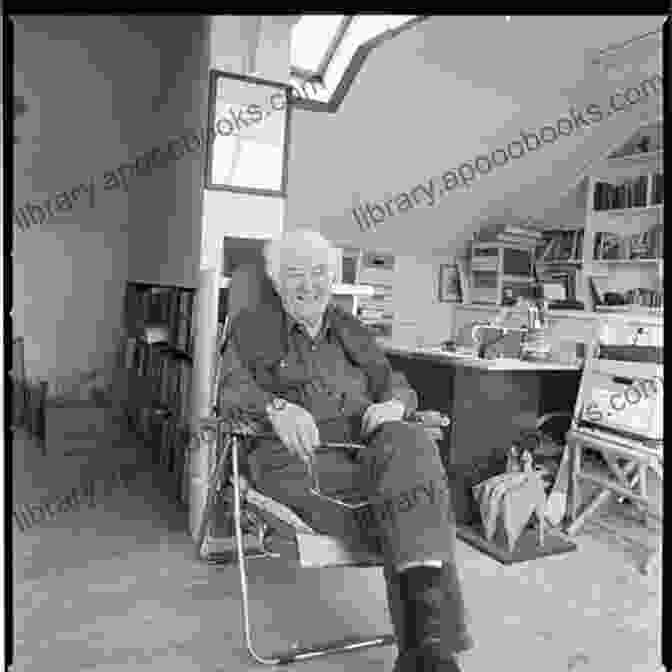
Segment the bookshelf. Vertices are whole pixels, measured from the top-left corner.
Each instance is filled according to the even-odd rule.
[[[662,138],[662,121],[641,128],[617,150],[593,163],[588,172],[584,224],[573,228],[544,231],[544,239],[536,251],[536,265],[540,274],[548,277],[562,273],[585,298],[590,296],[589,284],[591,279],[602,293],[620,294],[627,303],[609,308],[628,310],[640,308],[657,310],[662,309],[662,281],[664,193]]]
[[[534,282],[533,267],[535,249],[541,244],[542,234],[534,228],[507,224],[503,226],[490,227],[481,231],[471,244],[469,276],[469,302],[477,304],[488,304],[497,306],[514,305],[519,297],[529,296]]]
[[[664,183],[661,147],[653,150],[627,154],[622,151],[598,162],[589,172],[583,246],[582,251],[583,273],[587,284],[590,278],[604,292],[616,292],[625,298],[624,310],[640,307],[648,309],[662,309],[663,297],[660,270],[664,253]],[[639,150],[647,149],[649,143],[643,144],[639,141]],[[632,141],[626,144],[626,150],[634,148]],[[618,306],[603,307],[614,309]]]
[[[183,487],[186,451],[189,439],[189,413],[193,357],[193,314],[195,293],[193,289],[128,281],[124,300],[123,333],[118,354],[118,368],[123,372],[126,383],[123,405],[129,428],[141,437],[150,450],[153,464],[159,465],[174,475],[179,491],[179,499],[184,502],[187,495]]]

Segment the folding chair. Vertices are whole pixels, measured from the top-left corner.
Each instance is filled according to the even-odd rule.
[[[662,523],[662,514],[654,509],[647,491],[647,476],[650,469],[662,480],[663,470],[663,386],[663,358],[662,347],[646,345],[639,346],[635,343],[626,346],[606,345],[596,340],[588,350],[572,422],[567,438],[570,462],[566,532],[574,536],[586,520],[615,495],[632,502],[639,508],[642,521],[646,525],[648,515]],[[610,479],[583,469],[583,452],[588,447],[602,455],[610,471]],[[582,499],[581,482],[588,482],[598,487],[598,492],[581,511]],[[640,568],[641,573],[647,573],[656,557],[659,549],[650,550]]]
[[[353,638],[309,647],[295,648],[289,652],[273,656],[265,656],[257,652],[252,635],[247,569],[247,560],[279,558],[283,555],[270,546],[274,536],[268,532],[281,528],[285,535],[276,535],[282,540],[292,542],[284,547],[301,567],[310,566],[302,562],[301,548],[303,543],[317,542],[325,551],[320,567],[378,567],[383,565],[383,558],[365,545],[349,545],[339,539],[326,535],[317,534],[291,509],[255,490],[249,474],[244,476],[241,463],[255,439],[274,438],[273,433],[251,425],[243,418],[212,417],[202,419],[201,429],[216,431],[217,457],[208,479],[205,505],[196,540],[199,557],[213,511],[218,491],[230,484],[233,488],[233,521],[242,598],[243,623],[246,647],[251,657],[259,663],[267,665],[285,665],[330,654],[393,644],[396,640],[392,634]],[[251,265],[237,270],[232,277],[229,300],[229,318],[233,317],[242,306],[261,300],[278,300],[268,280],[258,267]],[[372,506],[366,501],[345,501],[321,491],[318,470],[311,467],[312,495],[331,502],[335,506],[355,510]],[[243,526],[244,519],[250,513],[257,521],[259,551],[251,552],[246,551]],[[352,453],[363,447],[354,443],[324,443],[316,452],[325,449],[342,449]],[[439,415],[441,425],[425,426],[432,439],[439,439],[442,435],[441,426],[447,426],[449,419]],[[415,414],[413,420],[424,424],[423,414]],[[417,405],[416,394],[410,403]]]

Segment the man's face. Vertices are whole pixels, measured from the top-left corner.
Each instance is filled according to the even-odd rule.
[[[305,322],[312,326],[318,324],[322,317],[331,295],[331,283],[329,259],[326,251],[311,251],[303,253],[297,250],[287,250],[283,257],[281,269],[281,293],[283,302],[290,315],[300,322]]]

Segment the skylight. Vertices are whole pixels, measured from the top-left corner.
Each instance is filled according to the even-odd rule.
[[[358,48],[364,44],[386,32],[400,27],[416,18],[416,15],[391,15],[369,14],[348,16],[342,15],[313,14],[301,16],[292,30],[291,51],[291,64],[294,83],[310,80],[319,81],[325,89],[323,93],[327,100],[345,72]],[[325,99],[321,94],[318,98]]]
[[[298,71],[312,75],[320,74],[320,67],[326,59],[335,41],[340,39],[342,25],[346,23],[344,15],[303,15],[295,25],[292,32],[291,49],[291,64]]]

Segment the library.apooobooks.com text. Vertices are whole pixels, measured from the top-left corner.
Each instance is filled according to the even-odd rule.
[[[13,512],[13,520],[20,531],[24,533],[33,528],[55,518],[59,514],[81,509],[82,505],[88,503],[89,508],[94,508],[97,504],[97,497],[110,493],[113,488],[120,485],[126,487],[135,474],[129,472],[129,468],[134,465],[122,465],[111,474],[104,478],[90,479],[78,487],[73,488],[68,494],[48,497],[36,504],[23,504],[15,506]]]

